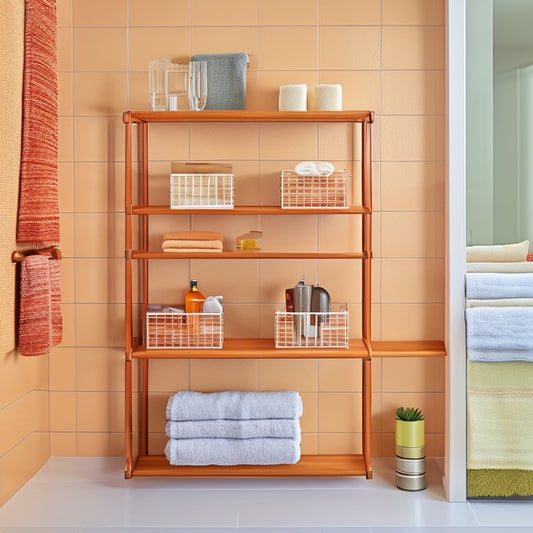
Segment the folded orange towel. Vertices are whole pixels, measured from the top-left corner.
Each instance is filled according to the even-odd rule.
[[[170,248],[175,249],[180,249],[195,248],[209,250],[222,251],[223,245],[220,240],[165,240],[162,244],[162,249],[164,251]]]
[[[207,241],[213,241],[217,240],[223,243],[223,235],[217,232],[203,231],[180,231],[176,232],[172,232],[164,234],[163,239],[164,241],[171,240],[184,240]]]
[[[223,251],[219,249],[209,248],[167,248],[162,251],[167,252],[184,252],[191,253],[189,252],[214,253],[220,253]]]

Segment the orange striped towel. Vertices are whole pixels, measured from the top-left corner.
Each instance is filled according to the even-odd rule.
[[[25,356],[35,356],[49,353],[50,349],[61,341],[62,333],[62,326],[60,290],[60,260],[51,260],[45,255],[30,255],[21,263],[20,302],[19,335],[19,352]]]
[[[203,231],[178,231],[164,234],[163,239],[165,241],[177,240],[198,241],[218,241],[223,242],[223,235],[217,232]]]

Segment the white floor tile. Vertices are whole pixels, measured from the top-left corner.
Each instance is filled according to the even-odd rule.
[[[395,485],[394,458],[374,459],[374,477],[371,481],[363,478],[227,479],[180,479],[146,478],[124,479],[124,464],[122,458],[52,458],[29,482],[0,509],[0,533],[462,533],[533,533],[533,502],[478,502],[450,503],[446,501],[442,485],[442,462],[428,459],[427,479],[428,489],[418,492],[401,491]]]

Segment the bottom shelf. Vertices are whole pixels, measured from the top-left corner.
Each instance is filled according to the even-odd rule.
[[[289,465],[249,465],[219,466],[215,465],[205,466],[174,466],[169,464],[165,456],[139,456],[134,468],[131,477],[342,477],[365,476],[369,479],[373,478],[370,465],[366,468],[362,455],[304,455],[297,464]]]

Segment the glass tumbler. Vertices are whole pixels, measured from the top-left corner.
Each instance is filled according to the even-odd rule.
[[[166,67],[165,77],[166,87],[166,107],[168,111],[188,110],[190,106],[184,104],[187,100],[188,78],[189,67],[186,65],[170,63]]]
[[[166,111],[166,96],[165,81],[166,67],[171,63],[170,59],[165,58],[161,59],[156,59],[149,62],[149,83],[150,105],[152,111]]]
[[[204,110],[207,100],[207,61],[191,61],[189,64],[189,105],[191,110],[196,111]]]

